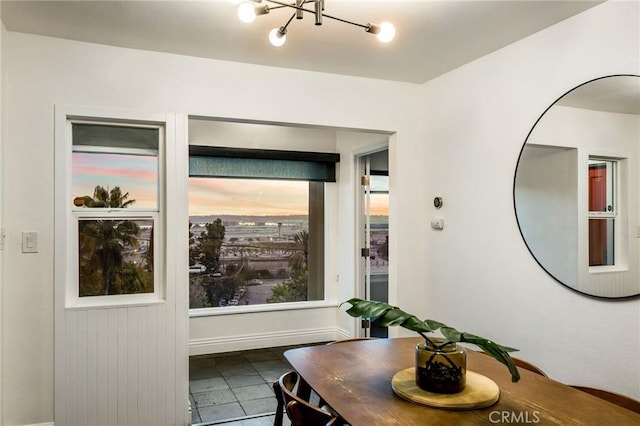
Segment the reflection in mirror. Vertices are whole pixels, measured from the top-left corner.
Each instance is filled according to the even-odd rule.
[[[639,173],[640,153],[640,76],[616,75],[596,79],[581,85],[568,92],[546,110],[531,130],[520,154],[514,181],[514,206],[519,227],[526,244],[536,261],[557,281],[581,293],[602,298],[626,298],[640,295],[640,177]]]

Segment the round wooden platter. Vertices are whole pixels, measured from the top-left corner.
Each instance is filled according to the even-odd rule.
[[[402,398],[416,403],[439,408],[463,410],[488,407],[498,401],[500,392],[496,383],[486,376],[467,370],[466,375],[466,385],[463,391],[455,394],[444,394],[428,392],[418,387],[415,381],[415,368],[411,367],[400,371],[393,376],[392,383],[393,391]]]

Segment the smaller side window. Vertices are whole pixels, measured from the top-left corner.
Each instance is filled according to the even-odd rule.
[[[160,177],[159,156],[162,133],[159,125],[133,125],[117,123],[95,123],[77,120],[70,122],[72,145],[72,175],[71,179],[72,203],[71,213],[75,223],[76,240],[75,267],[77,278],[75,287],[71,293],[76,300],[87,300],[93,297],[121,295],[159,294],[159,278],[154,253],[156,253],[160,219],[159,198]]]
[[[612,266],[616,264],[616,241],[618,214],[618,189],[617,174],[618,164],[617,160],[597,158],[590,158],[589,163],[588,189],[589,221],[588,229],[589,235],[589,266]]]

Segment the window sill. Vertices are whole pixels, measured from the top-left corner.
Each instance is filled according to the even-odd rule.
[[[189,309],[189,317],[192,318],[212,316],[231,315],[279,311],[285,311],[311,309],[335,308],[340,305],[336,302],[323,301],[295,302],[239,306],[209,308]]]
[[[594,267],[589,267],[589,274],[593,274],[595,275],[599,274],[616,273],[628,272],[629,268],[625,266],[598,266]]]
[[[156,293],[150,293],[146,294],[116,295],[87,297],[79,298],[69,298],[65,308],[71,310],[94,309],[105,309],[125,307],[132,307],[156,305],[167,303],[165,299],[161,298]]]

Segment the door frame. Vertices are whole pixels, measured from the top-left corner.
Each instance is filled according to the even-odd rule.
[[[355,268],[357,285],[356,286],[356,297],[368,299],[370,296],[370,278],[371,274],[369,261],[364,261],[364,257],[360,252],[370,241],[366,234],[365,229],[370,229],[370,225],[367,221],[365,213],[365,209],[369,207],[361,180],[361,177],[366,175],[371,170],[368,170],[365,162],[367,158],[374,154],[387,151],[387,165],[390,147],[388,142],[369,147],[365,150],[355,153],[354,157],[356,174],[355,185],[356,207],[355,212],[356,252],[356,264]],[[365,328],[360,324],[355,331],[356,337],[370,337],[370,327]],[[389,290],[387,284],[387,301],[389,297]]]

